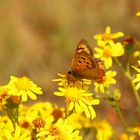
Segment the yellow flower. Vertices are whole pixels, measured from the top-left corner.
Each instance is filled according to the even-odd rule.
[[[67,88],[59,88],[59,92],[55,92],[54,94],[58,96],[65,96],[66,100],[65,99],[67,111],[71,111],[74,110],[78,113],[80,113],[84,112],[87,118],[91,118],[92,119],[96,117],[96,114],[93,108],[93,105],[95,105],[99,104],[99,100],[95,99],[92,98],[93,93],[87,93],[85,90],[77,88],[78,87],[71,87]]]
[[[135,88],[137,89],[135,90],[139,90],[140,86],[140,68],[138,68],[134,66],[131,66],[139,73],[137,74],[136,75],[136,76],[134,80],[133,81],[134,84],[136,84]],[[138,62],[138,65],[140,65],[140,59]]]
[[[46,138],[43,140],[82,140],[82,138],[83,137],[79,136],[79,130],[74,130],[72,126],[68,124],[67,120],[59,119],[56,123],[51,125],[48,129],[49,130],[40,131],[37,135],[38,139],[39,138],[38,140],[41,140],[41,138]]]
[[[3,133],[1,133],[3,139],[6,140],[31,140],[31,135],[29,130],[27,128],[26,130],[21,128],[22,127],[16,126],[16,130],[15,128],[14,132],[11,132],[7,127],[3,128]]]
[[[112,58],[114,57],[118,57],[124,54],[124,49],[121,43],[119,43],[119,42],[115,44],[114,42],[109,42],[108,45],[107,45],[102,48],[95,47],[95,51],[98,52],[94,54],[95,59],[96,58],[99,58],[104,62],[105,68],[109,69],[112,65]]]
[[[96,92],[99,93],[97,92],[105,93],[105,88],[109,88],[111,84],[115,84],[116,83],[116,79],[115,81],[114,76],[116,76],[116,71],[108,71],[104,74],[106,75],[102,78],[104,79],[99,80],[101,81],[94,82],[95,90],[94,88],[95,92]]]
[[[41,88],[34,84],[30,79],[26,77],[18,78],[14,76],[11,76],[10,79],[10,81],[8,85],[7,86],[8,90],[8,94],[13,95],[21,96],[22,97],[22,101],[25,101],[23,102],[27,101],[28,97],[27,99],[28,95],[32,100],[36,100],[37,98],[36,94],[42,94]]]
[[[95,124],[94,124],[97,131],[96,138],[98,140],[110,140],[113,134],[113,130],[110,124],[105,120],[102,120],[95,122]]]
[[[31,139],[31,135],[30,131],[22,128],[16,125],[15,129],[14,130],[13,125],[10,119],[6,116],[1,116],[0,119],[0,140],[29,140]]]
[[[136,16],[140,16],[140,12],[138,12],[137,11]]]
[[[97,44],[102,47],[103,47],[108,43],[114,41],[112,40],[123,36],[124,34],[121,32],[113,33],[112,35],[111,31],[111,27],[109,26],[107,26],[105,30],[105,33],[103,34],[99,34],[94,36],[94,37],[97,41]]]
[[[93,108],[93,105],[95,105],[99,104],[99,100],[93,99],[92,96],[94,94],[90,93],[87,93],[88,85],[91,84],[91,80],[83,79],[77,79],[72,76],[68,74],[57,74],[61,77],[58,79],[52,80],[59,82],[58,84],[60,87],[58,92],[53,93],[58,96],[65,96],[66,100],[66,110],[69,111],[75,110],[76,112],[80,113],[84,112],[86,116],[86,117],[91,118],[93,119],[96,115],[96,114]]]

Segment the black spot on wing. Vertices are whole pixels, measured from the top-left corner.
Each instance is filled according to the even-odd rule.
[[[78,62],[81,63],[83,62],[79,60]]]

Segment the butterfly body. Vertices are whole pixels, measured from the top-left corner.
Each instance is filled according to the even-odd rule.
[[[103,77],[104,73],[105,73],[103,64],[101,60],[93,58],[93,52],[91,48],[88,44],[86,40],[82,39],[79,43],[76,49],[74,56],[72,60],[71,69],[68,73],[69,74],[76,78],[81,79],[92,79],[90,80],[101,79],[99,78]]]

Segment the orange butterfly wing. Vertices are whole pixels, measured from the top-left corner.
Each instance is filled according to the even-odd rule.
[[[86,40],[82,39],[79,43],[76,49],[75,54],[72,60],[71,70],[70,72],[74,77],[78,78],[93,79],[97,79],[101,78],[104,74],[104,67],[102,63],[99,59],[93,59],[93,52],[91,48],[88,44]]]

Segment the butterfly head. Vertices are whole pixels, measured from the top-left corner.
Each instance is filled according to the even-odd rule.
[[[67,74],[71,77],[73,77],[78,80],[83,78],[79,75],[81,74],[79,74],[74,71],[70,71],[72,70],[68,71],[68,73]]]

